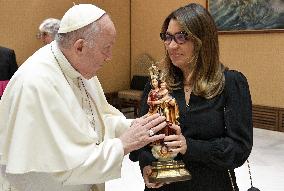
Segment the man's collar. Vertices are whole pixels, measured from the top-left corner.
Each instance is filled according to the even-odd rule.
[[[59,65],[61,69],[64,74],[72,79],[78,78],[83,76],[77,71],[76,71],[66,58],[58,46],[56,42],[57,41],[54,41],[50,43],[50,45],[55,57],[56,57],[55,59],[57,60]]]

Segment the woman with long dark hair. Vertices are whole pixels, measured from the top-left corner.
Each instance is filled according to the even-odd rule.
[[[134,161],[138,160],[142,171],[146,186],[145,190],[174,191],[223,191],[238,190],[234,170],[245,162],[251,152],[253,140],[252,115],[252,106],[248,83],[245,77],[242,73],[228,69],[222,65],[219,59],[219,46],[216,26],[211,16],[207,10],[200,5],[196,4],[189,4],[172,12],[165,20],[163,24],[160,36],[164,43],[165,49],[164,72],[167,74],[166,81],[172,96],[176,99],[179,109],[180,134],[172,136],[166,137],[164,141],[174,152],[178,152],[176,159],[184,162],[186,167],[190,172],[192,176],[191,180],[166,184],[155,184],[149,182],[149,176],[151,173],[151,163],[156,160],[152,155],[150,148],[146,147],[138,151],[131,153],[130,159]],[[142,115],[148,112],[148,106],[146,102],[148,93],[152,87],[146,86],[142,102],[141,113]]]

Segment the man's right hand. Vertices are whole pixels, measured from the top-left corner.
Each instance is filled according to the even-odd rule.
[[[166,126],[165,117],[158,114],[154,114],[149,116],[145,115],[140,118],[135,119],[132,123],[129,129],[125,132],[119,137],[121,140],[123,144],[124,149],[124,153],[125,155],[131,152],[132,151],[139,149],[147,145],[152,142],[165,138],[165,134],[161,134],[155,135],[155,134]],[[152,133],[153,135],[150,134]]]

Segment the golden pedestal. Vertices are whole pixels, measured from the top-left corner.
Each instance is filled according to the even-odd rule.
[[[156,145],[152,145],[152,149],[151,150],[153,155],[158,161],[152,163],[152,173],[149,178],[149,182],[154,183],[160,183],[173,182],[189,180],[191,179],[191,175],[189,171],[185,168],[185,163],[184,165],[183,161],[179,161],[173,160],[175,156],[177,155],[170,152],[169,151],[167,146],[162,144],[163,145],[160,144]]]
[[[191,175],[185,168],[185,166],[183,162],[181,161],[177,161],[171,160],[169,161],[163,161],[153,162],[152,165],[152,173],[149,178],[149,182],[153,183],[157,183],[157,182],[161,183],[172,182],[182,181],[189,180],[191,179]]]

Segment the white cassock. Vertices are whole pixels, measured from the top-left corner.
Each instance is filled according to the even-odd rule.
[[[87,80],[82,77],[70,64],[57,46],[55,41],[34,53],[18,70],[9,83],[0,102],[0,163],[2,167],[2,172],[13,186],[20,191],[89,191],[92,185],[99,191],[104,190],[104,182],[121,176],[121,168],[124,152],[121,140],[116,138],[130,126],[131,120],[127,120],[119,111],[107,103],[102,89],[97,77]],[[94,125],[90,121],[95,121]]]

